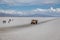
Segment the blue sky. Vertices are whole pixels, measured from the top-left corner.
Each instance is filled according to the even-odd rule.
[[[15,5],[11,6],[6,4],[0,4],[0,9],[7,10],[7,9],[14,10],[32,10],[38,8],[47,9],[51,7],[58,8],[60,8],[60,4],[48,4],[36,5],[32,5],[24,6],[26,5],[21,6],[19,5]]]
[[[6,11],[6,9],[19,10],[30,10],[38,8],[50,8],[51,6],[55,8],[60,8],[60,0],[0,0],[0,9],[5,9]]]
[[[24,14],[26,14],[24,13],[29,14],[27,13],[32,14],[36,12],[33,10],[37,10],[36,14],[37,13],[38,13],[39,10],[41,14],[42,13],[41,10],[42,9],[44,13],[45,11],[43,10],[47,9],[47,10],[51,8],[49,7],[53,7],[52,11],[53,10],[54,12],[54,10],[59,12],[58,13],[60,12],[60,0],[0,0],[0,13],[2,9],[2,12],[9,13],[11,13],[12,15],[12,12],[17,13]],[[48,15],[50,11],[50,10],[49,10]],[[11,12],[9,12],[9,11],[10,11]],[[17,12],[15,12],[15,11],[16,11]],[[35,12],[32,12],[33,11]],[[46,15],[46,14],[45,13],[45,15]]]

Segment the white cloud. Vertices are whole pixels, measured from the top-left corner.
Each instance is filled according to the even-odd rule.
[[[56,3],[60,0],[42,0],[42,2],[48,4],[49,3]],[[43,1],[44,1],[45,2],[43,2]]]
[[[12,10],[0,10],[0,13],[11,14],[24,14],[20,11]]]
[[[14,14],[25,15],[29,15],[33,14],[32,11],[23,11],[11,10],[0,10],[0,13],[10,14]]]
[[[60,8],[52,9],[51,8],[47,9],[42,9],[38,8],[40,9],[35,9],[34,12],[35,14],[42,15],[52,16],[56,17],[60,16]]]
[[[52,7],[48,9],[42,9],[38,8],[32,11],[39,12],[60,12],[60,8],[55,8],[55,9]]]
[[[38,12],[36,11],[40,12],[38,11],[42,12],[45,12],[49,10],[45,9],[42,9],[38,8],[32,11]]]
[[[0,13],[10,14],[14,14],[25,15],[29,15],[40,14],[47,15],[56,16],[60,16],[60,8],[53,9],[49,8],[51,9],[42,9],[38,8],[33,10],[27,11],[22,11],[10,10],[0,10]]]
[[[38,5],[42,4],[46,4],[53,3],[58,4],[59,3],[60,5],[60,0],[0,0],[0,4],[4,4],[13,5],[36,5],[40,4]]]
[[[0,0],[0,4],[4,4],[13,5],[20,5],[29,4],[35,0]]]
[[[60,12],[60,8],[55,9],[58,11],[56,12]]]

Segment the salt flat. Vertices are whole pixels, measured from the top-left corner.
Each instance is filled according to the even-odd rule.
[[[0,20],[1,20],[0,22],[0,26],[1,24],[0,29],[0,40],[60,40],[60,18],[43,18],[39,17],[35,18],[34,17],[28,18],[30,17],[24,18],[19,18],[21,17],[17,18],[11,18],[14,19],[11,23],[8,23],[4,24],[1,22],[3,19],[6,20],[8,20],[8,18],[5,18],[1,17]],[[40,22],[36,25],[31,25],[30,23],[32,19],[36,19]]]
[[[42,17],[0,17],[0,27],[7,27],[11,26],[9,27],[19,25],[30,24],[31,22],[31,20],[35,19],[39,20],[37,21],[39,22],[47,20],[54,19],[56,18],[46,17],[48,18]],[[13,19],[12,20],[9,24],[8,22],[9,19]],[[4,25],[3,22],[1,21],[6,20],[6,23]]]

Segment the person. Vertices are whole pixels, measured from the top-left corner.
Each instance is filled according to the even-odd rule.
[[[3,23],[6,23],[6,20],[3,20]]]
[[[13,22],[13,19],[9,19],[8,22],[9,24],[12,20]]]
[[[9,19],[8,22],[9,24],[11,21],[11,19]]]

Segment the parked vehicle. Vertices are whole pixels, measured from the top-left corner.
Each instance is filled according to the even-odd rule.
[[[34,20],[34,18],[31,22],[31,24],[37,24],[38,22],[38,20]]]

